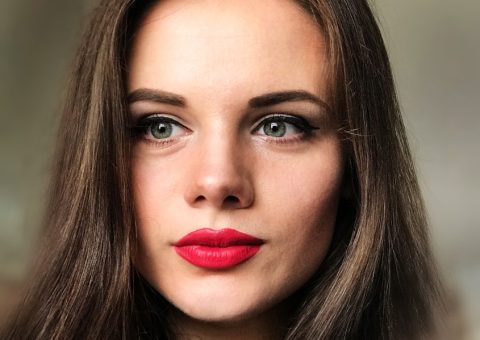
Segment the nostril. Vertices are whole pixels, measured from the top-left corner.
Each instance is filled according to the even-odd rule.
[[[237,204],[241,201],[235,196],[230,195],[225,198],[224,203],[229,204]]]
[[[200,202],[206,200],[206,199],[203,195],[199,195],[195,200],[195,202]]]

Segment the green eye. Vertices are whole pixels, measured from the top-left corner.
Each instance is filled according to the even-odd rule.
[[[157,139],[164,139],[169,138],[172,134],[173,128],[172,123],[166,122],[156,122],[150,126],[150,131],[152,136]]]
[[[177,121],[169,117],[157,115],[151,115],[140,120],[133,128],[133,132],[135,136],[154,141],[159,141],[163,142],[180,136],[188,134],[188,129]]]
[[[276,114],[266,118],[257,126],[256,131],[258,134],[279,139],[283,139],[297,135],[307,135],[318,128],[311,125],[305,118],[291,115]]]
[[[280,121],[276,121],[274,122],[267,122],[263,127],[263,131],[267,136],[278,137],[282,137],[286,134],[287,130],[287,126],[286,126],[285,122]]]

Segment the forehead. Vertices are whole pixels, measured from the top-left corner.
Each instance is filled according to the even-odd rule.
[[[141,21],[134,38],[130,53],[128,86],[130,90],[145,87],[157,88],[179,93],[213,93],[217,95],[231,93],[254,96],[261,92],[275,91],[289,89],[303,89],[322,95],[324,90],[325,45],[323,35],[311,17],[294,2],[287,0],[200,0],[196,1],[178,0],[160,1],[151,9]]]

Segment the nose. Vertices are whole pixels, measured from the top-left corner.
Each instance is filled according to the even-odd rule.
[[[254,190],[251,175],[251,169],[248,164],[247,154],[241,150],[241,145],[234,139],[219,138],[218,137],[198,143],[199,144],[192,153],[190,165],[190,176],[184,196],[185,200],[190,206],[198,208],[204,206],[209,206],[218,209],[244,209],[250,207],[254,201]]]

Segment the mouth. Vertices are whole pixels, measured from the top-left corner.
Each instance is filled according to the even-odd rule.
[[[264,242],[260,239],[233,229],[228,228],[219,230],[206,228],[197,230],[186,235],[173,245],[177,254],[192,265],[202,268],[209,269],[215,269],[217,270],[230,268],[240,264],[250,259],[257,254]]]

